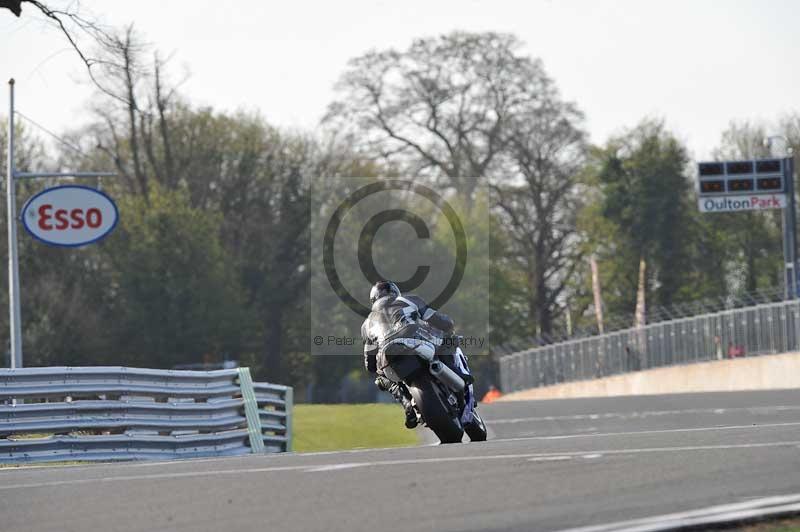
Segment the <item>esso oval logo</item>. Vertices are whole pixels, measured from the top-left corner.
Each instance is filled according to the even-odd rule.
[[[100,240],[111,232],[118,222],[118,209],[111,198],[98,190],[78,185],[65,185],[47,189],[30,198],[22,209],[21,218],[27,231],[37,239],[51,245],[71,247],[83,246]]]

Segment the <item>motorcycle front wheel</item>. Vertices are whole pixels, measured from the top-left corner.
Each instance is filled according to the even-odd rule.
[[[423,421],[436,435],[442,443],[461,443],[463,436],[464,430],[457,415],[453,413],[447,401],[446,396],[432,380],[430,376],[423,373],[406,384],[421,414]]]
[[[465,424],[464,429],[471,441],[486,441],[487,437],[487,432],[486,425],[477,411],[473,411],[473,420],[469,423]]]

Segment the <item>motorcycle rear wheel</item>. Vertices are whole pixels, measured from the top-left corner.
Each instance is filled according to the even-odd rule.
[[[446,401],[428,375],[423,374],[410,381],[407,386],[421,414],[425,425],[433,431],[443,444],[448,443],[461,443],[463,436],[464,430],[457,415],[454,415]]]

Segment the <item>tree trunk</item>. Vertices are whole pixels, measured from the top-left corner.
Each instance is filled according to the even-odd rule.
[[[594,305],[599,334],[603,334],[604,332],[603,306],[601,288],[598,266],[596,259],[593,255],[590,259],[590,263],[592,279],[592,287],[594,299]]]
[[[269,382],[278,383],[283,381],[284,374],[281,355],[282,349],[282,322],[283,314],[280,308],[272,307],[267,314],[268,318],[264,326],[263,352],[262,361],[264,376]]]
[[[553,318],[551,310],[548,304],[548,293],[546,283],[543,274],[538,272],[536,289],[535,302],[537,310],[537,324],[542,334],[549,335],[552,333],[553,325]]]
[[[635,313],[635,327],[644,327],[646,323],[646,262],[643,256],[640,258],[639,271]]]
[[[632,353],[629,347],[625,349],[628,351],[628,358],[629,370],[636,370],[649,367],[647,363],[645,327],[646,323],[646,262],[643,256],[640,259],[638,284],[634,326],[637,330],[634,340],[635,344]]]
[[[132,26],[129,27],[125,41],[120,44],[122,51],[124,63],[124,81],[125,85],[129,132],[129,141],[133,163],[134,175],[145,201],[149,201],[149,192],[145,175],[142,169],[140,153],[139,152],[139,135],[137,131],[137,114],[139,110],[136,100],[135,88],[136,82],[134,78],[134,52],[132,49]]]

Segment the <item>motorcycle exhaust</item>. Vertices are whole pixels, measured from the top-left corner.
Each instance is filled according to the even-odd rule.
[[[440,361],[436,360],[431,363],[429,369],[431,374],[441,382],[456,392],[462,392],[466,385],[464,380],[452,370]]]

